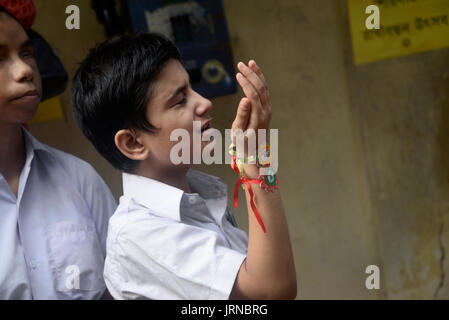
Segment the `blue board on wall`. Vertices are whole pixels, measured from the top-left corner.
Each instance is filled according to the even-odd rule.
[[[237,87],[231,46],[222,0],[198,0],[194,1],[178,0],[128,0],[127,3],[133,32],[147,31],[160,33],[171,39],[179,49],[183,58],[185,67],[190,75],[193,89],[207,98],[236,93]]]

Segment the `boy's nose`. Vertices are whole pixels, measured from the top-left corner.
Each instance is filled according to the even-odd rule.
[[[203,97],[199,94],[198,94],[200,101],[196,110],[197,114],[200,116],[206,113],[211,109],[213,105],[211,101],[208,99]]]
[[[12,65],[12,71],[13,77],[16,82],[23,82],[32,81],[34,76],[32,67],[20,59],[16,59]]]

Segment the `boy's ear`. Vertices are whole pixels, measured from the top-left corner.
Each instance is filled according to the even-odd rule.
[[[149,148],[143,144],[142,140],[138,132],[132,130],[126,129],[122,129],[117,132],[115,136],[114,141],[116,146],[120,151],[123,154],[127,157],[133,160],[137,160],[139,161],[144,160],[148,157],[149,153]]]

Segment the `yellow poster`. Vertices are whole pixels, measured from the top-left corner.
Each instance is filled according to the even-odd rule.
[[[361,64],[420,52],[449,47],[449,0],[348,0],[349,15],[355,64]],[[370,13],[366,13],[366,8],[372,4],[379,8],[380,29],[367,29],[366,20],[370,17]]]
[[[32,123],[46,121],[60,119],[64,119],[61,101],[59,96],[47,100],[39,104],[37,112],[34,118],[29,122]]]

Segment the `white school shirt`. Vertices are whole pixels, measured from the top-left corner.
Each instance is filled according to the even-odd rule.
[[[0,173],[0,299],[99,299],[106,289],[102,275],[104,264],[106,235],[108,220],[116,208],[116,203],[110,191],[101,178],[89,164],[73,156],[41,143],[23,129],[26,152],[26,161],[19,180],[18,197],[15,196],[4,177]]]
[[[109,291],[115,299],[153,299],[164,300],[187,299],[228,299],[232,289],[240,267],[246,257],[248,239],[245,232],[237,228],[232,213],[227,206],[227,187],[219,178],[190,169],[186,175],[190,186],[195,193],[186,193],[179,189],[152,179],[126,173],[122,174],[124,194],[120,199],[119,205],[109,223],[104,278]]]

